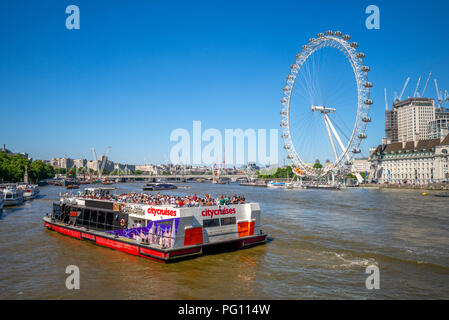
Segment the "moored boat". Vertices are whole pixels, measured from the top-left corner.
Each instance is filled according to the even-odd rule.
[[[169,190],[173,190],[179,188],[175,185],[166,183],[148,183],[142,187],[143,191],[152,191]]]
[[[98,245],[125,252],[134,255],[165,262],[198,256],[205,253],[210,249],[220,247],[224,245],[239,248],[243,248],[265,243],[267,236],[261,229],[260,207],[258,203],[246,203],[216,206],[190,207],[180,207],[173,205],[158,205],[138,204],[105,199],[119,199],[120,196],[108,197],[110,190],[102,190],[95,187],[91,194],[82,194],[75,196],[61,198],[59,202],[53,204],[53,212],[46,215],[43,219],[45,226],[50,230],[79,239],[91,241]],[[92,199],[92,193],[97,196]]]
[[[23,192],[23,196],[25,200],[29,200],[33,199],[38,195],[40,191],[38,185],[22,184],[23,185],[18,185],[17,188],[22,190]]]
[[[22,204],[24,202],[23,191],[13,186],[8,186],[4,188],[3,187],[2,191],[4,195],[4,206],[14,206]]]
[[[267,185],[268,188],[285,188],[286,186],[287,185],[283,182],[280,182],[270,181]]]

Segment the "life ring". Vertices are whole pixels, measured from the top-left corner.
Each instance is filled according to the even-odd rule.
[[[123,219],[120,220],[120,225],[123,227],[125,224],[125,220]]]

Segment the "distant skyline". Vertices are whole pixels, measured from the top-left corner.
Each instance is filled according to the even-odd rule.
[[[426,90],[426,97],[436,98],[433,78],[437,78],[440,91],[449,90],[448,31],[447,13],[449,9],[449,1],[282,1],[169,1],[6,1],[0,2],[0,35],[3,41],[0,50],[0,147],[4,144],[13,152],[27,152],[31,158],[49,160],[53,157],[63,157],[92,159],[91,148],[95,148],[98,155],[103,154],[107,146],[112,146],[108,157],[116,162],[133,164],[166,163],[170,156],[170,133],[178,127],[192,131],[192,121],[202,120],[203,130],[214,127],[224,133],[224,129],[279,129],[282,91],[289,68],[303,44],[320,32],[340,30],[359,43],[361,49],[366,55],[366,65],[370,66],[369,80],[375,84],[370,93],[374,103],[370,111],[372,120],[367,129],[368,139],[360,146],[365,157],[370,147],[378,146],[384,136],[384,88],[387,88],[389,109],[393,99],[393,91],[400,92],[407,77],[411,78],[403,97],[412,96],[418,79],[421,75],[421,91],[429,72],[434,72]],[[80,30],[68,30],[65,26],[65,7],[75,3],[80,9]],[[367,30],[365,8],[372,3],[380,8],[380,30]],[[287,156],[279,136],[279,164]]]

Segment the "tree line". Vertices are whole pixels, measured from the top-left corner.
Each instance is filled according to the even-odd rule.
[[[4,152],[0,152],[0,182],[23,182],[25,173],[25,168],[27,165],[28,176],[30,181],[35,182],[46,179],[53,178],[55,175],[55,171],[53,167],[49,164],[44,163],[42,160],[36,160],[32,162],[26,157],[22,155],[18,154],[11,155]]]

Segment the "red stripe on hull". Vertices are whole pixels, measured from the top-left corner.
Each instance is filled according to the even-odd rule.
[[[95,241],[96,239],[95,235],[90,234],[82,232],[84,233],[81,234],[82,238],[90,240]]]
[[[170,252],[170,257],[173,257],[188,254],[195,253],[199,253],[201,251],[201,247],[198,247],[194,248],[186,249]]]
[[[80,232],[61,227],[54,225],[52,225],[52,229],[60,233],[71,236],[78,239],[81,239]]]
[[[140,250],[141,256],[146,257],[146,255],[154,256],[157,257],[164,258],[168,255],[166,253],[154,250],[153,250],[146,248],[140,247]]]
[[[125,252],[130,254],[139,256],[139,253],[138,246],[134,245],[128,244],[110,239],[105,238],[97,236],[96,239],[96,243],[99,245]]]

